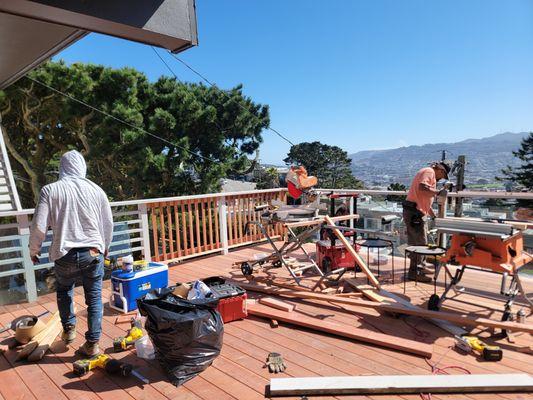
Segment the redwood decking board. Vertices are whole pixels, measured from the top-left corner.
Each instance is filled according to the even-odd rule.
[[[326,321],[296,313],[286,313],[282,311],[269,309],[263,306],[255,305],[250,305],[248,309],[250,314],[263,317],[272,318],[292,324],[302,326],[315,330],[322,331],[330,334],[342,336],[357,341],[368,342],[381,347],[391,348],[400,351],[407,352],[421,356],[431,358],[433,350],[431,345],[401,338],[394,336],[368,330],[357,328],[347,325],[343,325]]]

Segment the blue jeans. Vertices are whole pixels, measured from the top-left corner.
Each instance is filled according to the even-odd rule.
[[[96,342],[100,340],[103,310],[102,297],[102,281],[104,274],[104,258],[102,254],[93,257],[88,248],[71,249],[66,255],[55,261],[55,272],[57,287],[57,302],[61,320],[64,330],[76,325],[76,317],[74,313],[74,305],[73,301],[74,289],[76,281],[80,279],[83,285],[88,315],[88,330],[85,335],[86,340],[90,342]]]

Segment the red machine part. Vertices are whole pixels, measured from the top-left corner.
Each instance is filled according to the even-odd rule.
[[[523,253],[523,237],[521,232],[520,232],[504,240],[499,238],[483,237],[473,237],[472,235],[456,233],[452,235],[450,246],[447,251],[445,256],[440,260],[443,262],[452,262],[463,265],[475,266],[501,273],[506,272],[512,274],[520,267],[530,261],[530,257]]]
[[[332,246],[331,240],[321,240],[316,243],[317,264],[325,274],[333,270],[340,268],[354,269],[356,266],[356,261],[346,249],[340,241],[336,241],[334,245]],[[359,252],[360,246],[356,244],[354,244],[355,251]]]

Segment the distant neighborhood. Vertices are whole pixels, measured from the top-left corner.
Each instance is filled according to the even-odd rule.
[[[410,146],[386,150],[362,151],[351,155],[353,175],[364,182],[366,187],[381,187],[385,188],[392,183],[400,183],[408,186],[412,177],[420,167],[441,157],[442,151],[446,151],[446,158],[450,160],[456,160],[459,155],[465,155],[467,162],[465,173],[465,183],[468,189],[477,190],[506,190],[505,183],[496,180],[496,176],[501,176],[501,170],[507,166],[516,167],[521,163],[512,153],[520,147],[520,142],[528,133],[504,133],[481,139],[470,139],[454,143],[427,144],[420,146]]]

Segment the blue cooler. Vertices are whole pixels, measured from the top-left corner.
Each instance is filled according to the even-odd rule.
[[[111,275],[112,291],[109,302],[110,307],[125,313],[137,309],[136,300],[144,295],[153,289],[168,287],[168,269],[167,265],[153,262],[149,262],[147,268],[138,271],[128,272],[120,270],[113,271]]]

